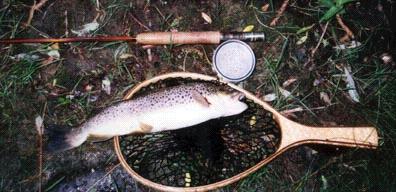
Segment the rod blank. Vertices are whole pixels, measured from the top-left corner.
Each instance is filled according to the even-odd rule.
[[[29,38],[7,39],[0,39],[1,44],[33,43],[58,43],[81,42],[104,42],[121,41],[134,42],[140,44],[156,45],[175,44],[218,44],[222,41],[225,41],[231,39],[236,39],[244,41],[263,41],[265,37],[264,33],[222,33],[218,31],[207,31],[203,32],[153,32],[139,33],[136,37],[124,36],[108,36],[86,37],[53,38]]]

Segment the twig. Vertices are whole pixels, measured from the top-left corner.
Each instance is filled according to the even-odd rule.
[[[38,4],[35,0],[34,2],[30,9],[28,18],[25,24],[25,28],[26,27],[31,25],[32,18],[33,20],[34,13],[35,11],[40,9],[48,0],[40,0],[40,1]]]
[[[283,2],[281,7],[278,11],[276,17],[271,21],[270,26],[275,26],[277,22],[280,18],[286,9],[287,6],[289,2],[289,0],[284,0],[284,2]]]
[[[290,109],[279,112],[284,115],[287,115],[291,113],[299,112],[304,111],[309,109],[307,109],[305,109],[301,107],[297,107],[297,108]],[[334,104],[331,104],[327,106],[323,106],[312,108],[308,110],[320,110],[325,109]]]
[[[326,23],[320,38],[316,46],[312,51],[311,53],[311,57],[313,57],[320,45],[323,39],[325,33],[326,33],[329,22],[326,22]]]
[[[350,38],[354,39],[354,35],[352,31],[350,29],[343,21],[340,15],[338,13],[336,16],[338,23],[346,33],[346,35],[339,40],[341,41],[345,41]]]
[[[311,54],[307,61],[305,62],[304,67],[305,67],[310,63],[312,62],[312,58],[313,58],[321,43],[323,39],[325,33],[326,33],[329,22],[326,22],[326,23],[320,38],[317,44],[313,50],[312,49]]]
[[[68,37],[69,33],[68,28],[68,13],[66,9],[64,13],[65,19],[64,23],[65,25],[65,37]]]
[[[39,145],[39,168],[38,166],[39,171],[38,176],[39,182],[38,191],[41,192],[42,190],[42,178],[43,160],[43,135],[42,135],[44,131],[43,123],[40,128],[39,135],[38,133]],[[47,106],[47,102],[45,102],[43,109],[42,115],[43,119],[45,118],[45,114]]]
[[[202,48],[205,58],[209,65],[213,64],[212,63],[209,59],[206,52],[205,48],[201,45],[199,46]]]
[[[134,21],[140,25],[140,26],[144,28],[148,31],[152,31],[152,30],[141,22],[131,13],[130,15]]]

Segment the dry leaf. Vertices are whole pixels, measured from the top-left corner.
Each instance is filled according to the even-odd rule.
[[[41,64],[46,65],[50,64],[50,63],[54,62],[54,57],[51,56],[41,61]]]
[[[111,83],[108,77],[106,75],[102,81],[102,91],[103,89],[106,93],[106,94],[110,95],[111,93]]]
[[[297,81],[297,78],[291,78],[289,79],[284,82],[283,81],[282,87],[286,87],[290,85],[296,81]]]
[[[327,105],[331,105],[331,101],[330,98],[327,93],[323,92],[320,92],[320,99],[326,103]]]
[[[48,48],[49,52],[48,50],[47,55],[56,59],[59,59],[60,57],[59,49],[59,45],[60,44],[56,43],[54,44],[53,44],[49,47]]]
[[[268,3],[266,4],[261,7],[261,11],[266,12],[268,11],[270,5]]]
[[[78,36],[83,36],[90,33],[91,31],[95,31],[99,26],[99,23],[97,21],[93,21],[93,22],[85,24],[86,25],[83,25],[82,29],[78,30],[74,31],[76,30],[71,30],[72,32],[73,33],[77,35]]]
[[[290,96],[291,94],[292,93],[284,89],[280,88],[279,89],[280,93],[286,98]]]
[[[271,93],[266,95],[263,97],[263,100],[268,102],[273,101],[276,99],[276,95],[275,93]],[[283,97],[284,96],[286,98],[290,96],[291,94],[292,93],[284,89],[279,87],[279,90]]]
[[[274,93],[270,93],[272,94],[268,94],[263,97],[263,100],[267,102],[270,102],[275,100],[276,98],[276,94]]]
[[[201,16],[207,23],[211,24],[212,22],[212,20],[210,16],[203,12],[201,12]]]
[[[47,52],[47,55],[56,59],[59,59],[60,58],[60,54],[58,50],[49,50],[51,51]]]
[[[124,53],[120,55],[119,58],[122,59],[127,59],[133,57],[133,55],[128,53]]]
[[[307,39],[308,37],[308,33],[305,34],[305,35],[300,38],[299,39],[296,44],[299,45],[303,44]]]
[[[19,61],[21,60],[34,61],[40,59],[40,56],[34,54],[32,55],[24,53],[19,53],[21,54],[18,54],[14,56],[10,56],[11,59]]]
[[[388,53],[382,53],[380,57],[384,64],[391,64],[393,61],[392,55]]]
[[[250,125],[253,126],[256,124],[257,120],[256,116],[252,116],[249,122]]]
[[[39,114],[35,119],[35,123],[36,129],[39,135],[43,135],[43,120],[41,116]]]
[[[301,107],[297,107],[297,108],[290,109],[282,111],[280,113],[285,115],[288,114],[302,111],[305,110]]]
[[[347,67],[344,66],[344,71],[346,78],[346,80],[345,80],[347,84],[348,93],[354,102],[360,102],[358,93],[356,89],[355,83],[352,76],[350,72],[347,68]]]
[[[55,43],[50,46],[52,48],[50,49],[59,50],[59,43]]]
[[[254,25],[250,25],[246,26],[243,30],[243,32],[250,32],[254,29]]]
[[[333,48],[337,50],[342,50],[354,48],[358,47],[362,45],[360,42],[356,41],[352,41],[347,43],[346,43],[335,46]]]

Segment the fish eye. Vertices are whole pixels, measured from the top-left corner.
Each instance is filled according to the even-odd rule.
[[[238,100],[241,100],[245,98],[245,95],[241,93],[238,98]]]

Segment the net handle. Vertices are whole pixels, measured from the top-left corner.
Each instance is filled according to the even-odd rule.
[[[278,116],[274,118],[276,118],[282,131],[282,137],[281,141],[280,148],[285,148],[295,143],[306,144],[310,143],[317,144],[323,144],[340,146],[347,147],[353,147],[373,149],[377,148],[378,144],[378,134],[375,127],[315,127],[303,125],[288,119],[283,116]]]

